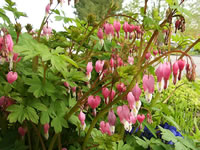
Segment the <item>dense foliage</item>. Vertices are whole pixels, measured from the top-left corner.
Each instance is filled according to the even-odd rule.
[[[100,0],[82,0],[76,5],[75,6],[76,10],[75,13],[78,17],[78,18],[82,20],[86,20],[91,17],[99,21],[105,17],[107,12],[108,12],[109,8],[113,1],[114,3],[115,1],[117,9],[113,10],[112,9],[112,13],[116,13],[115,12],[120,10],[122,7],[123,0],[114,0],[110,1],[104,0],[98,1]]]
[[[199,82],[193,83],[195,79],[195,65],[191,57],[187,53],[199,42],[200,38],[193,43],[187,43],[184,50],[171,49],[172,33],[177,34],[185,31],[185,10],[181,7],[184,1],[165,0],[168,7],[165,17],[159,16],[159,12],[153,17],[148,13],[148,0],[145,0],[138,19],[126,14],[112,14],[111,12],[117,8],[115,3],[112,3],[102,20],[89,19],[85,21],[66,17],[64,12],[52,7],[52,0],[47,5],[40,29],[34,31],[30,24],[26,25],[27,32],[22,32],[22,26],[17,19],[27,15],[18,11],[13,1],[6,0],[6,6],[0,9],[4,23],[0,24],[1,28],[0,45],[0,134],[0,149],[7,150],[23,150],[27,149],[34,150],[48,150],[106,149],[110,150],[133,149],[167,149],[183,150],[188,149],[195,150],[199,149],[199,108],[199,99],[198,94]],[[48,20],[53,12],[57,21],[62,21],[66,24],[73,22],[70,27],[65,26],[65,31],[57,32],[48,25]],[[6,11],[11,11],[16,19],[14,25],[6,15]],[[181,55],[174,63],[170,62],[170,57],[173,53]],[[190,89],[191,91],[179,91],[182,87]],[[187,79],[182,79],[184,70]],[[56,4],[62,4],[63,0],[58,0]]]

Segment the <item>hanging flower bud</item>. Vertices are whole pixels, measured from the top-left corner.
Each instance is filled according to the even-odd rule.
[[[151,53],[149,52],[148,51],[145,55],[145,57],[147,60],[151,57]]]
[[[72,87],[72,93],[75,98],[76,96],[76,87]]]
[[[158,52],[159,51],[155,50],[153,52],[154,56],[156,56]]]
[[[140,125],[140,130],[142,127],[142,122],[144,121],[145,117],[145,115],[143,114],[141,115],[137,115],[137,120],[139,121]]]
[[[50,8],[51,5],[49,4],[48,3],[45,9],[45,12],[46,16],[49,14]]]
[[[185,64],[185,60],[179,59],[181,60],[178,60],[179,73],[178,80],[181,80],[181,75],[183,68],[184,70]]]
[[[105,133],[109,135],[110,137],[112,134],[110,130],[110,126],[109,123],[107,123],[103,121],[101,121],[100,124],[100,129],[103,135]]]
[[[160,48],[159,51],[160,56],[162,52]]]
[[[138,120],[140,124],[144,121],[145,117],[145,115],[144,114],[140,115],[141,114],[137,115],[137,120]]]
[[[49,132],[48,132],[50,127],[48,123],[46,123],[46,125],[45,123],[43,127],[44,129],[44,135],[46,139],[47,140],[49,136]]]
[[[67,150],[67,148],[62,148],[62,150]]]
[[[176,84],[178,71],[179,70],[178,61],[176,61],[173,65],[173,77],[174,77],[173,81],[174,85]]]
[[[130,127],[130,121],[129,123],[130,119],[130,116],[131,114],[129,109],[127,105],[122,105],[124,106],[118,106],[117,109],[117,113],[120,119],[120,121],[124,126],[125,130],[130,132],[132,129],[131,125]]]
[[[150,125],[151,124],[153,123],[152,116],[152,115],[148,113],[147,116],[147,121]]]
[[[124,22],[123,29],[125,33],[125,39],[127,39],[127,34],[129,25],[128,22]]]
[[[141,90],[138,85],[138,84],[137,82],[135,86],[132,90],[132,92],[134,96],[136,101],[139,101],[139,97],[140,97],[142,91]]]
[[[105,24],[105,32],[107,36],[108,34],[108,38],[111,42],[113,35],[114,37],[114,29],[112,24],[107,24],[109,23]]]
[[[116,117],[113,111],[114,110],[110,110],[108,116],[108,120],[110,127],[112,135],[113,133],[114,135],[115,129]]]
[[[155,73],[157,77],[157,87],[159,92],[161,92],[163,90],[164,84],[164,75],[163,71],[164,73],[163,67],[164,69],[163,64],[160,64],[158,68],[157,68]]]
[[[133,92],[129,92],[127,96],[127,100],[129,104],[130,109],[133,109],[135,105],[135,98],[132,93]]]
[[[0,99],[0,107],[3,107],[6,102],[5,100],[5,96],[2,96]]]
[[[86,72],[88,80],[92,79],[91,78],[91,73],[93,69],[93,67],[92,62],[88,62],[86,70],[88,71]]]
[[[102,95],[103,95],[105,99],[105,103],[108,104],[109,100],[109,98],[108,98],[110,94],[110,93],[109,89],[104,87],[103,89],[102,87]]]
[[[190,66],[188,62],[186,65],[186,73],[187,75],[190,70]]]
[[[43,29],[43,35],[47,37],[47,39],[51,36],[52,32],[52,28],[47,26],[44,26]]]
[[[118,85],[116,86],[118,91],[121,93],[126,91],[126,87],[124,83],[118,83],[120,84],[116,84]]]
[[[88,103],[93,110],[94,117],[95,115],[96,117],[96,109],[99,105],[101,101],[101,98],[98,96],[89,96],[88,99]]]
[[[119,38],[119,33],[121,26],[120,22],[118,21],[114,21],[113,27],[114,25],[115,30],[117,33],[117,38]]]
[[[100,27],[97,33],[98,38],[101,40],[103,39],[103,31]]]
[[[12,84],[13,82],[17,80],[18,76],[17,72],[14,72],[10,71],[7,75],[7,79],[8,83]]]
[[[0,37],[0,52],[2,50],[3,44],[3,37]]]
[[[89,96],[88,99],[88,103],[90,106],[90,107],[94,109],[98,107],[101,101],[101,98],[98,96]]]
[[[14,53],[13,56],[13,62],[19,62],[20,61],[22,57],[18,57],[19,54],[18,53]]]
[[[152,94],[154,91],[154,81],[155,83],[154,78],[152,75],[144,75],[143,78],[143,86],[145,94],[146,100],[150,103],[152,98]]]
[[[12,38],[10,34],[7,34],[5,37],[6,43],[6,47],[8,52],[12,52],[13,50],[13,42]]]
[[[97,62],[96,60],[95,69],[97,73],[101,73],[103,71],[104,61],[98,60]]]
[[[109,96],[111,97],[109,97],[110,101],[110,102],[114,99],[115,95],[115,91],[112,89]]]
[[[27,131],[22,127],[19,127],[18,130],[18,132],[23,139]]]
[[[132,56],[128,56],[128,63],[131,65],[135,64],[134,63],[134,58]]]
[[[85,118],[86,118],[84,113],[81,111],[80,112],[80,113],[78,117],[81,123],[81,126],[83,130],[84,130],[86,126],[85,122]]]
[[[165,62],[163,65],[163,70],[164,84],[164,89],[166,89],[168,87],[170,75],[171,73],[171,66],[169,62]]]
[[[124,64],[123,61],[120,57],[117,57],[117,63],[118,67],[121,66],[125,65]]]
[[[113,58],[110,59],[110,64],[112,72],[113,73],[114,72],[115,62]]]

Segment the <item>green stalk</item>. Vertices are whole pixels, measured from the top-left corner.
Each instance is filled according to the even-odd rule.
[[[52,139],[49,146],[48,150],[53,150],[54,146],[54,144],[59,134],[55,134]]]

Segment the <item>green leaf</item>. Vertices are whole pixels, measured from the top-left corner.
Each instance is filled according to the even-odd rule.
[[[60,13],[58,9],[53,9],[52,12],[56,13],[54,14],[60,15]]]
[[[107,40],[105,40],[104,43],[104,47],[105,51],[111,51],[112,46],[112,42],[111,42]]]
[[[40,120],[41,124],[44,124],[49,123],[50,119],[48,112],[44,111],[45,112],[41,112],[41,115]]]
[[[35,108],[36,109],[40,111],[44,111],[42,112],[47,111],[47,107],[38,100],[34,100],[32,101],[30,106]]]
[[[72,115],[69,120],[69,122],[77,126],[79,126],[80,122],[77,116],[76,115]]]
[[[55,132],[58,133],[62,131],[62,125],[60,121],[59,117],[56,117],[52,120],[51,125],[53,127],[54,127]]]
[[[39,119],[39,117],[36,112],[35,109],[34,109],[31,107],[27,106],[26,108],[26,112],[28,115],[29,119],[27,118],[29,120],[33,121],[32,122],[37,124]]]
[[[6,14],[0,11],[0,17],[4,20],[9,24],[11,23],[11,22],[8,16],[6,15],[4,15]]]
[[[60,117],[58,117],[58,116],[54,118],[51,123],[51,126],[54,127],[55,132],[58,133],[62,131],[62,127],[68,128],[68,126],[67,122],[64,118]]]
[[[179,131],[180,129],[179,125],[175,122],[172,116],[167,116],[163,114],[161,114],[163,118],[164,118],[169,122],[175,126]]]
[[[19,119],[24,117],[20,117],[24,115],[24,106],[22,105],[18,105],[14,104],[10,106],[7,108],[7,111],[11,112],[10,114],[9,112],[8,119],[10,123],[14,123],[18,121],[19,121],[21,124],[23,120]]]
[[[138,137],[135,137],[136,139],[137,144],[141,146],[146,149],[148,148],[149,143],[146,141],[145,141]]]
[[[71,64],[77,68],[79,68],[79,67],[76,62],[71,59],[70,57],[66,56],[63,55],[63,57],[67,62]]]
[[[52,57],[50,57],[51,55],[49,49],[46,45],[43,44],[38,42],[32,38],[32,36],[27,33],[23,33],[25,34],[20,35],[19,42],[14,47],[15,52],[21,53],[19,54],[25,57],[22,59],[25,61],[31,59],[36,56],[39,55],[43,58],[44,57],[46,61],[50,59]]]
[[[156,134],[156,130],[148,123],[147,124],[146,120],[144,120],[143,123],[149,130],[154,136],[156,138],[157,138]]]
[[[162,139],[167,141],[171,141],[175,143],[177,142],[176,136],[169,130],[167,129],[165,129],[159,126],[160,131],[161,129]]]
[[[173,5],[173,0],[166,0],[166,1],[169,5]]]

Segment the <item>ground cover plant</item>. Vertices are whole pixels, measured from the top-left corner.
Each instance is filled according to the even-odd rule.
[[[66,17],[63,11],[56,8],[65,1],[60,0],[56,1],[50,0],[45,9],[45,13],[39,29],[34,30],[30,24],[25,25],[27,32],[22,32],[22,25],[17,21],[21,17],[26,17],[25,13],[19,11],[11,0],[6,0],[6,5],[0,9],[0,16],[5,22],[0,24],[1,29],[0,44],[0,133],[0,149],[5,150],[39,150],[50,150],[57,149],[61,150],[88,149],[111,149],[115,150],[128,149],[190,149],[195,150],[199,148],[199,100],[194,98],[190,104],[188,97],[181,97],[181,94],[172,101],[172,96],[182,84],[183,71],[186,71],[184,82],[194,82],[196,77],[195,66],[191,56],[187,54],[200,40],[200,38],[186,46],[185,50],[175,48],[171,49],[171,42],[172,34],[177,34],[185,31],[185,16],[187,12],[182,6],[185,0],[177,1],[166,0],[169,8],[165,10],[166,14],[162,19],[156,11],[151,16],[148,11],[148,0],[143,1],[145,6],[141,8],[140,17],[115,12],[117,5],[113,2],[105,16],[101,21],[97,21],[94,15],[89,14],[86,21]],[[55,19],[64,23],[64,31],[58,32],[49,26],[48,21],[52,14],[56,14]],[[7,10],[12,12],[16,22],[12,23],[6,15]],[[170,54],[181,54],[173,64],[170,60]],[[198,82],[189,85],[198,90]],[[65,26],[72,21],[73,25]]]

